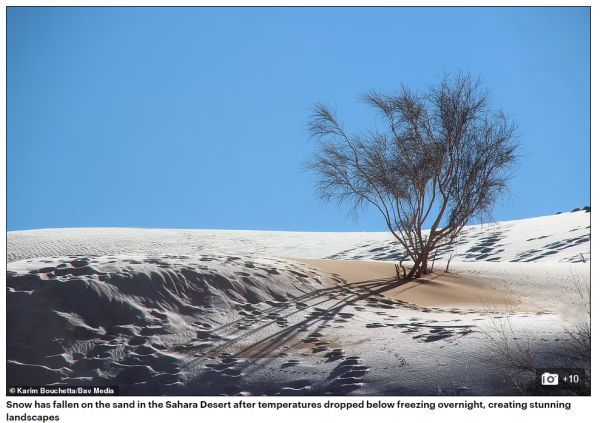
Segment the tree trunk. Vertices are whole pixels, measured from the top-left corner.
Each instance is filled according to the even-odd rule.
[[[426,257],[424,257],[420,264],[419,269],[417,272],[417,273],[416,277],[420,277],[429,273],[428,264],[428,258]]]
[[[425,275],[429,273],[428,265],[429,257],[429,251],[425,251],[423,254],[423,258],[421,264],[421,272],[420,276]]]
[[[408,279],[421,277],[423,275],[429,273],[427,268],[428,264],[428,252],[424,252],[419,254],[417,260],[407,276]]]
[[[418,273],[420,269],[420,264],[422,260],[422,255],[418,255],[416,261],[405,278],[410,279],[417,277],[418,277]]]

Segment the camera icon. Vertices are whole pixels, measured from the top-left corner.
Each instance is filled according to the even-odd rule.
[[[546,372],[541,375],[541,384],[547,386],[553,386],[558,385],[559,381],[558,374],[551,373],[547,372]]]

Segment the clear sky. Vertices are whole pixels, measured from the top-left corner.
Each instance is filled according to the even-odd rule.
[[[498,204],[493,215],[496,220],[518,219],[569,210],[590,204],[590,11],[586,8],[37,8],[10,8],[7,15],[7,230],[55,227],[141,227],[332,231],[385,231],[377,212],[368,211],[354,219],[338,206],[320,204],[313,192],[313,176],[301,170],[301,164],[315,147],[306,130],[312,104],[321,102],[334,106],[342,120],[353,129],[367,129],[374,123],[370,112],[357,102],[357,95],[369,89],[396,89],[402,84],[418,89],[437,82],[442,74],[461,70],[483,78],[495,104],[518,122],[522,159],[511,184],[511,195]]]

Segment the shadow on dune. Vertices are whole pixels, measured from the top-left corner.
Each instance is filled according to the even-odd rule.
[[[333,373],[340,372],[339,368],[352,367],[350,375],[364,374],[366,370],[361,366],[354,365],[357,357],[345,357],[342,347],[331,349],[320,345],[322,335],[321,331],[335,323],[343,323],[354,314],[345,312],[346,307],[355,306],[364,301],[371,307],[386,309],[401,307],[413,309],[421,309],[421,307],[399,300],[385,297],[384,293],[416,280],[398,280],[394,278],[377,279],[348,283],[335,275],[336,286],[318,289],[312,292],[291,299],[285,304],[278,304],[263,311],[254,320],[260,324],[246,330],[241,330],[236,326],[248,320],[241,318],[211,330],[211,335],[216,339],[226,340],[200,352],[203,358],[197,358],[197,362],[210,357],[216,357],[228,351],[227,356],[248,358],[236,364],[236,370],[249,377],[255,369],[256,359],[260,359],[260,368],[267,366],[280,356],[276,353],[284,347],[290,349],[303,348],[316,354],[326,352],[324,356],[327,362],[340,361]],[[356,383],[349,383],[342,386],[328,386],[325,391],[312,389],[311,395],[319,395],[326,393],[346,394],[361,386]],[[210,374],[203,374],[190,381],[191,386],[213,382]],[[286,324],[273,332],[271,328],[292,317],[296,318],[302,313],[306,314],[301,320],[292,324]],[[433,282],[429,280],[418,280],[419,284]],[[266,336],[259,337],[262,331],[268,331]],[[260,319],[270,316],[271,320],[264,321]],[[281,367],[291,366],[296,363],[285,364]]]

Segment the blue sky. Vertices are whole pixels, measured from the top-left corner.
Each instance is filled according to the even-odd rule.
[[[336,205],[321,205],[313,191],[313,177],[300,167],[315,145],[308,137],[307,124],[312,104],[322,102],[333,106],[351,129],[367,129],[374,124],[372,115],[357,100],[357,95],[369,89],[393,90],[403,84],[418,90],[438,81],[442,74],[462,70],[481,77],[492,94],[492,103],[518,121],[522,158],[511,184],[511,195],[496,205],[494,219],[504,220],[546,215],[590,204],[590,9],[586,8],[13,8],[7,10],[7,230],[90,226],[337,231],[386,230],[380,217],[370,209],[355,218]]]

